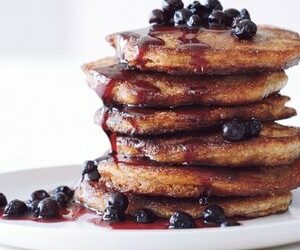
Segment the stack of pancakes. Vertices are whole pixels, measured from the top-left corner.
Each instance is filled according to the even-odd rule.
[[[285,106],[290,97],[280,95],[279,91],[288,83],[284,69],[297,64],[300,58],[300,40],[298,34],[277,28],[259,26],[257,34],[251,41],[239,41],[232,36],[228,30],[218,32],[211,30],[201,29],[195,32],[185,28],[171,27],[167,29],[152,27],[142,30],[118,33],[109,36],[108,40],[117,51],[117,58],[106,58],[83,66],[89,84],[103,100],[104,106],[96,115],[96,122],[101,125],[110,138],[112,149],[111,155],[98,160],[99,181],[89,181],[85,177],[77,189],[75,196],[78,201],[101,212],[105,209],[109,192],[116,191],[125,193],[129,199],[128,214],[133,215],[137,209],[151,209],[158,217],[169,218],[175,211],[184,211],[197,218],[208,205],[217,204],[225,210],[226,217],[239,216],[250,218],[286,211],[292,199],[291,190],[300,186],[300,128],[282,126],[274,122],[297,115],[295,110]],[[222,125],[226,122],[234,120],[248,121],[254,118],[262,122],[263,126],[258,136],[238,141],[228,141],[223,138]]]

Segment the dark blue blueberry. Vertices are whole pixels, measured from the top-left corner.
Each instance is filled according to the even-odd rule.
[[[177,11],[176,11],[174,15],[174,21],[175,25],[183,25],[187,24],[187,22],[189,19],[193,14],[189,9],[182,9]]]
[[[0,208],[2,208],[6,206],[7,205],[7,201],[6,196],[2,193],[0,193]]]
[[[61,192],[65,194],[68,200],[68,201],[72,199],[74,194],[74,190],[71,189],[67,186],[60,186],[56,188],[53,191],[53,196],[56,193],[61,193]]]
[[[125,219],[125,215],[124,211],[122,211],[118,208],[117,207],[113,207],[109,206],[104,211],[102,218],[105,221],[123,221]]]
[[[4,210],[3,216],[6,217],[19,217],[23,215],[27,212],[27,208],[26,204],[22,201],[16,199],[14,200],[13,200],[7,204]]]
[[[244,123],[236,120],[232,120],[234,121],[226,122],[223,126],[223,136],[225,140],[230,141],[239,141],[244,139],[245,137],[246,132],[245,125]]]
[[[108,202],[107,200],[108,206],[117,208],[121,211],[125,212],[128,206],[129,202],[127,196],[122,193],[110,193],[108,197]]]
[[[246,19],[238,22],[232,30],[233,35],[237,38],[243,40],[249,40],[256,35],[257,31],[257,27],[255,23],[248,19]]]
[[[208,22],[208,18],[211,13],[211,10],[210,10],[205,6],[199,3],[201,2],[197,1],[194,1],[193,3],[188,6],[188,10],[189,8],[193,14],[198,15],[201,19],[202,25],[203,25],[207,26]]]
[[[40,201],[39,200],[36,200],[32,201],[28,201],[30,202],[26,203],[27,207],[30,212],[35,213],[36,210]]]
[[[235,29],[237,25],[240,21],[245,20],[239,17],[236,18],[235,17],[232,23],[232,29]]]
[[[34,216],[40,218],[44,218],[46,219],[59,217],[60,215],[60,208],[59,203],[55,200],[49,197],[39,202],[38,206],[34,213]]]
[[[31,201],[36,201],[34,200],[40,201],[48,197],[50,197],[50,195],[44,190],[38,190],[34,191],[31,195]]]
[[[209,25],[217,26],[220,27],[224,27],[225,29],[227,17],[225,13],[219,10],[215,10],[209,15],[208,20]]]
[[[165,13],[161,10],[159,9],[155,9],[151,11],[149,19],[149,23],[152,24],[165,24],[167,20]]]
[[[247,9],[243,8],[245,9],[241,9],[240,12],[240,17],[243,19],[247,19],[251,20],[250,14]]]
[[[201,18],[197,15],[193,15],[188,19],[187,24],[188,26],[193,27],[200,27],[201,23]]]
[[[223,208],[217,205],[210,205],[212,206],[208,206],[203,212],[202,215],[204,223],[208,224],[212,224],[221,225],[224,221],[225,223],[225,214]]]
[[[219,226],[224,227],[239,226],[242,225],[240,223],[234,220],[227,220],[225,221]]]
[[[93,181],[98,181],[101,177],[101,176],[98,171],[97,166],[97,162],[93,161],[86,161],[83,166],[83,171],[82,175],[84,176],[86,175],[88,179],[88,180]]]
[[[234,19],[240,16],[240,12],[238,10],[231,8],[230,9],[226,9],[224,12],[226,15],[226,24],[227,26],[231,26],[233,21],[234,21]]]
[[[246,135],[248,138],[257,137],[259,134],[263,126],[261,122],[258,120],[254,118],[253,117],[250,121],[246,121],[245,125],[246,129]]]
[[[175,212],[171,217],[169,221],[169,229],[182,229],[195,228],[196,226],[195,222],[191,215],[188,214],[183,212]]]
[[[207,0],[205,4],[206,7],[212,11],[213,10],[223,10],[223,8],[220,2],[221,1],[215,0]]]
[[[56,194],[55,192],[51,198],[57,201],[61,207],[63,207],[67,206],[68,202],[69,202],[69,198],[65,193],[61,192],[56,192]]]
[[[155,216],[154,214],[151,210],[147,209],[141,209],[136,212],[134,216],[135,222],[140,223],[150,223],[154,222],[155,218]]]
[[[163,0],[162,3],[162,8],[164,11],[166,13],[171,16],[172,15],[174,15],[175,11],[181,10],[184,6],[184,2],[183,4],[182,0]]]

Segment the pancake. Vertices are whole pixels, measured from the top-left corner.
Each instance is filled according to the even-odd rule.
[[[94,62],[83,65],[83,69],[87,76],[87,82],[103,100],[106,105],[115,104],[137,106],[164,107],[188,105],[192,104],[207,105],[215,105],[230,106],[251,103],[259,101],[268,96],[281,90],[287,84],[287,76],[283,71],[279,72],[269,72],[228,76],[178,76],[155,72],[148,73],[144,72],[130,70],[123,64],[117,64],[115,58],[106,58]]]
[[[229,142],[224,139],[220,130],[216,132],[204,132],[190,135],[160,136],[148,138],[133,137],[118,135],[114,135],[110,137],[112,146],[114,152],[128,157],[146,157],[152,160],[163,163],[171,163],[182,164],[180,163],[225,166],[235,167],[254,166],[274,166],[288,164],[300,157],[300,128],[283,126],[275,123],[265,123],[259,136],[251,139],[235,142]]]
[[[194,166],[157,164],[144,160],[132,160],[121,159],[117,162],[111,158],[110,159],[99,161],[98,170],[101,176],[101,181],[105,182],[108,187],[123,192],[127,192],[154,196],[183,197],[199,197],[204,194],[208,193],[214,196],[250,196],[276,194],[282,194],[300,186],[300,159],[289,165],[274,167],[263,167],[257,168],[251,167],[238,169],[214,167]]]
[[[257,103],[240,106],[226,107],[203,107],[195,106],[181,107],[169,109],[143,108],[130,107],[112,108],[105,108],[100,110],[96,113],[95,120],[97,124],[102,125],[104,129],[120,134],[141,135],[164,134],[185,131],[189,131],[211,127],[218,127],[226,121],[238,118],[241,120],[250,120],[254,117],[263,122],[285,119],[296,115],[296,111],[291,108],[285,107],[285,103],[289,101],[289,97],[276,95],[267,98]]]
[[[282,212],[286,211],[292,199],[291,193],[286,193],[281,195],[256,196],[254,197],[235,197],[223,199],[210,197],[208,205],[215,204],[219,205],[224,209],[226,217],[233,217],[254,218]],[[133,216],[136,211],[140,209],[149,209],[160,218],[170,218],[173,213],[179,211],[187,212],[195,218],[199,218],[207,205],[200,205],[198,199],[180,199],[143,196],[139,196],[131,194],[126,194],[129,200],[129,205],[126,213]],[[79,202],[84,204],[91,208],[96,210],[101,213],[107,205],[107,199],[110,192],[100,183],[96,183],[83,181],[75,191],[75,199]]]
[[[230,30],[191,29],[176,27],[170,27],[154,26],[146,29],[130,31],[113,34],[107,37],[107,41],[116,49],[118,58],[123,62],[127,62],[129,66],[143,70],[164,71],[162,72],[185,74],[227,74],[251,72],[256,72],[264,70],[272,71],[285,69],[298,63],[300,58],[300,41],[299,34],[286,30],[269,26],[258,26],[258,30],[256,35],[252,40],[244,41],[238,40],[232,36]]]

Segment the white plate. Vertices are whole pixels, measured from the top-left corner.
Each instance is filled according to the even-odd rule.
[[[83,218],[75,222],[41,223],[26,221],[0,221],[0,244],[31,249],[46,249],[53,250],[64,249],[81,250],[94,249],[113,250],[117,249],[128,250],[171,250],[228,249],[232,250],[237,249],[251,249],[276,246],[300,241],[300,190],[294,192],[294,200],[288,213],[243,222],[243,226],[226,228],[193,229],[181,230],[113,230],[105,228],[101,228],[89,223]],[[59,167],[27,170],[0,174],[0,191],[6,194],[9,199],[17,198],[26,200],[32,191],[42,188],[50,190],[59,185],[74,185],[79,178],[81,170],[81,166],[65,166]]]

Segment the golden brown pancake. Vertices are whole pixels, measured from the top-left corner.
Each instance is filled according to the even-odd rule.
[[[121,134],[140,135],[146,135],[172,133],[176,132],[197,130],[212,127],[218,127],[226,121],[238,118],[241,120],[250,120],[254,117],[263,122],[284,119],[296,115],[296,111],[291,108],[285,107],[285,103],[289,101],[289,97],[276,95],[267,98],[257,103],[239,106],[227,107],[208,107],[190,106],[166,109],[126,107],[114,108],[103,108],[96,113],[95,119],[96,123],[113,132]]]
[[[269,72],[228,76],[178,76],[155,72],[148,73],[144,72],[130,70],[122,64],[117,64],[115,58],[106,58],[94,62],[83,65],[83,69],[87,76],[87,81],[90,87],[94,89],[103,100],[105,104],[117,104],[139,106],[163,107],[189,105],[192,104],[229,106],[251,103],[259,101],[268,96],[281,90],[287,84],[287,76],[283,71],[279,72]]]
[[[116,48],[117,55],[121,61],[128,62],[129,66],[145,70],[161,71],[171,73],[210,74],[228,74],[248,72],[256,72],[264,70],[272,71],[285,69],[298,63],[300,58],[300,41],[299,34],[286,30],[275,27],[267,26],[258,26],[258,30],[256,35],[251,41],[239,40],[232,36],[230,30],[225,30],[219,31],[207,29],[196,29],[190,30],[185,28],[175,27],[163,27],[153,26],[152,28],[118,33],[108,36],[107,40],[112,46]]]
[[[151,209],[159,218],[170,218],[172,214],[178,211],[182,211],[190,214],[195,218],[199,218],[203,210],[209,205],[216,204],[220,206],[224,209],[226,217],[235,217],[254,218],[282,212],[286,211],[292,199],[291,193],[287,193],[280,195],[273,195],[249,197],[228,197],[225,199],[210,197],[208,205],[200,205],[198,199],[179,199],[160,197],[139,196],[131,194],[126,194],[129,200],[129,205],[126,213],[133,216],[138,209]],[[75,200],[84,204],[91,208],[96,210],[102,213],[107,206],[107,202],[109,191],[100,183],[98,183],[83,181],[75,191]]]
[[[117,162],[111,158],[99,162],[98,170],[101,175],[101,181],[105,182],[108,187],[123,192],[127,192],[154,196],[183,197],[198,197],[206,193],[216,196],[250,196],[276,194],[282,194],[300,186],[300,159],[289,165],[274,167],[264,167],[256,168],[252,167],[236,169],[230,168],[195,166],[189,166],[179,165],[169,166],[165,164],[157,164],[144,160],[130,160],[122,159]]]
[[[248,140],[244,140],[236,142],[229,142],[224,139],[220,130],[216,132],[204,132],[200,134],[167,136],[160,136],[148,138],[143,138],[123,136],[112,136],[111,140],[115,153],[129,157],[146,157],[152,160],[163,163],[172,163],[179,164],[183,163],[222,166],[239,167],[250,166],[274,166],[288,164],[300,157],[300,128],[283,126],[275,123],[265,123],[259,136]]]

